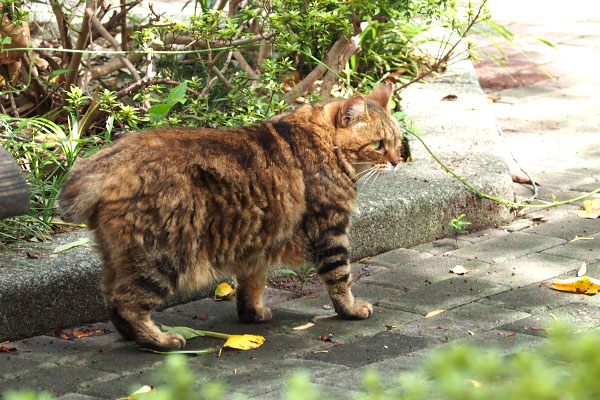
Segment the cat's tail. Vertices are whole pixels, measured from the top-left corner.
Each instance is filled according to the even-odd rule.
[[[69,175],[64,183],[58,198],[58,204],[61,211],[60,214],[61,219],[68,222],[87,223],[97,207],[102,193],[105,188],[106,176],[100,173],[82,173],[80,169],[75,168]]]

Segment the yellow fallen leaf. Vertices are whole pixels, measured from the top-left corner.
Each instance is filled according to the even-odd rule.
[[[478,381],[471,379],[466,379],[466,382],[468,382],[472,384],[474,388],[481,388],[482,384]]]
[[[231,299],[231,298],[235,293],[235,289],[231,287],[232,286],[225,282],[221,283],[221,285],[220,283],[215,291],[215,295],[214,298],[216,301],[227,300]]]
[[[304,330],[309,328],[315,325],[313,322],[308,322],[308,323],[298,326],[291,328],[291,330],[295,331]]]
[[[226,341],[223,347],[226,347],[243,350],[247,350],[257,348],[261,346],[265,342],[265,338],[261,336],[255,335],[243,334],[245,335],[231,335]]]
[[[140,388],[130,395],[129,396],[117,399],[118,400],[133,400],[140,399],[145,397],[149,394],[152,393],[156,393],[156,389],[153,386],[149,385],[145,385]]]
[[[586,275],[587,269],[585,261],[584,261],[581,266],[577,273],[577,277],[582,277]]]
[[[429,318],[442,313],[443,313],[447,311],[443,309],[439,309],[430,312],[425,315],[424,318]]]
[[[596,294],[600,288],[600,281],[586,276],[582,276],[584,277],[579,277],[562,280],[553,281],[552,284],[554,289],[561,291],[565,291],[569,292],[585,294]]]
[[[600,218],[600,199],[594,199],[590,200],[585,200],[583,203],[583,210],[578,210],[577,215],[582,218],[593,219]]]

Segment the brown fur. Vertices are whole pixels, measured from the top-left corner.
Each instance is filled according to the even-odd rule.
[[[155,348],[181,348],[186,342],[178,333],[162,333],[150,319],[151,312],[171,293],[204,285],[220,276],[235,275],[238,281],[238,316],[244,322],[253,323],[271,320],[271,311],[262,304],[267,268],[278,263],[294,265],[307,261],[315,264],[339,315],[345,318],[365,319],[372,313],[372,305],[353,298],[351,291],[347,228],[356,196],[354,162],[400,163],[401,131],[387,109],[392,87],[383,84],[365,98],[303,106],[293,112],[262,124],[224,130],[164,128],[129,134],[89,158],[80,160],[66,181],[59,199],[65,219],[85,221],[93,232],[104,263],[101,286],[114,326],[126,337]],[[386,146],[376,150],[372,143],[378,140]]]

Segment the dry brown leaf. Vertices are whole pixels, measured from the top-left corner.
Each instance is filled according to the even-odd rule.
[[[552,285],[554,289],[561,291],[583,294],[596,294],[600,288],[600,281],[586,276],[554,281],[553,280]]]
[[[313,322],[309,322],[305,324],[299,326],[293,327],[290,329],[296,331],[303,330],[307,329],[315,325]]]
[[[458,100],[458,96],[454,94],[450,94],[445,96],[442,98],[442,101],[456,101]]]
[[[451,273],[453,273],[457,275],[463,275],[467,273],[468,271],[461,265],[456,265],[456,266],[448,271]]]
[[[338,314],[334,314],[332,315],[322,315],[316,316],[312,318],[311,322],[317,322],[317,321],[334,317],[338,316],[336,315]]]
[[[442,313],[443,313],[447,311],[443,309],[439,309],[430,312],[425,315],[424,318],[429,318]]]
[[[54,332],[57,337],[67,340],[97,335],[106,334],[111,332],[106,329],[96,329],[78,330],[80,331],[74,330],[70,332],[66,332],[58,329]]]
[[[510,332],[512,333],[507,333],[505,336],[506,338],[511,337],[516,335],[516,333],[514,332]]]
[[[12,353],[17,352],[17,349],[13,346],[11,346],[7,344],[0,344],[0,353]]]

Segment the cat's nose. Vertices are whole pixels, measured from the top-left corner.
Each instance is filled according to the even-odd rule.
[[[395,159],[390,161],[391,163],[394,167],[401,163],[405,161],[403,157],[399,157]]]

